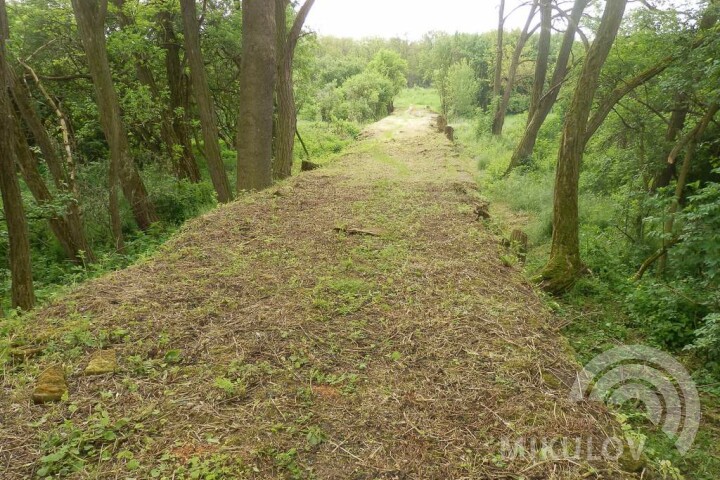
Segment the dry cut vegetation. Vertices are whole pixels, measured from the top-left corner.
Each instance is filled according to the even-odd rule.
[[[158,254],[134,266],[85,284],[23,321],[10,336],[12,345],[41,348],[33,358],[7,358],[0,401],[0,469],[5,480],[38,477],[73,478],[263,478],[373,479],[624,478],[615,463],[522,458],[506,462],[499,453],[502,438],[606,437],[612,424],[602,410],[566,399],[576,368],[553,319],[516,267],[508,266],[500,240],[474,210],[482,200],[476,190],[471,162],[431,126],[431,112],[413,108],[370,127],[359,142],[334,162],[263,193],[248,196],[193,221]],[[70,391],[61,402],[34,406],[30,398],[37,376],[50,365],[63,364]],[[117,352],[118,368],[114,374],[83,376],[87,361],[100,348]]]

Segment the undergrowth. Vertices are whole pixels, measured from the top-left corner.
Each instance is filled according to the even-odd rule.
[[[697,256],[707,250],[710,240],[702,230],[708,228],[708,221],[694,222],[694,217],[683,219],[685,230],[694,229],[686,234],[688,239],[700,237],[704,243],[683,255],[680,251],[670,257],[677,270],[668,278],[662,279],[649,275],[639,283],[631,280],[637,268],[652,250],[652,246],[643,246],[637,237],[637,217],[652,210],[632,188],[609,188],[606,170],[609,156],[615,154],[591,145],[585,159],[580,188],[580,237],[582,258],[591,273],[579,281],[571,292],[562,298],[548,300],[549,305],[562,320],[562,331],[574,349],[580,364],[585,364],[600,353],[622,344],[643,344],[668,351],[681,361],[691,372],[701,392],[704,418],[693,449],[684,457],[677,452],[672,441],[648,420],[641,405],[625,406],[623,413],[632,429],[647,438],[647,451],[651,467],[662,478],[715,479],[720,471],[718,412],[720,408],[719,370],[715,353],[720,342],[720,318],[713,311],[716,300],[703,283],[690,276],[700,268],[712,271],[708,266],[692,267],[704,261]],[[528,234],[530,247],[525,270],[530,278],[542,268],[549,255],[552,232],[552,208],[556,158],[562,122],[559,115],[551,114],[540,133],[532,162],[504,175],[514,148],[522,133],[525,123],[524,115],[508,116],[503,135],[498,137],[488,134],[491,117],[480,112],[474,119],[459,118],[452,121],[459,144],[477,163],[481,190],[490,200],[506,231],[519,226]],[[686,207],[687,215],[708,215],[715,204],[698,200],[694,208],[692,203]],[[706,189],[700,193],[706,198],[715,194]],[[650,218],[644,222],[663,222]],[[687,265],[688,274],[680,271]]]

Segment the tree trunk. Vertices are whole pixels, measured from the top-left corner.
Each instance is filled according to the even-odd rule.
[[[28,227],[21,195],[19,182],[16,174],[13,150],[13,139],[12,116],[8,94],[8,84],[5,54],[5,48],[8,26],[6,13],[5,0],[0,0],[0,130],[4,133],[0,134],[0,191],[8,234],[9,246],[9,262],[11,274],[11,295],[12,307],[28,310],[34,306],[35,300],[32,278],[32,273]]]
[[[19,113],[41,151],[57,189],[73,197],[73,201],[68,204],[66,214],[60,219],[50,219],[51,228],[69,259],[77,263],[91,263],[96,260],[86,236],[82,222],[79,203],[73,176],[68,174],[56,150],[52,140],[38,115],[26,86],[18,80],[7,66],[12,96]],[[52,202],[52,196],[37,168],[37,161],[20,130],[19,123],[15,121],[18,134],[15,147],[19,164],[27,185],[38,204]]]
[[[195,0],[180,0],[184,30],[185,48],[190,70],[192,84],[199,113],[204,145],[204,150],[209,172],[220,203],[226,203],[232,200],[233,196],[228,177],[222,159],[220,149],[217,123],[213,100],[210,91],[200,46],[199,27],[196,11]]]
[[[498,20],[498,27],[496,45],[495,68],[494,72],[492,105],[494,106],[494,110],[497,111],[501,102],[502,84],[502,69],[504,52],[503,48],[504,32],[504,23],[505,19],[504,15],[505,7],[505,0],[500,0]],[[491,130],[494,135],[495,133],[496,123],[494,121]]]
[[[540,28],[540,33],[538,41],[538,51],[535,66],[534,78],[528,114],[528,122],[538,109],[545,87],[547,75],[552,34],[552,0],[540,0],[540,13],[541,17]]]
[[[237,125],[238,167],[237,187],[239,192],[265,189],[272,184],[272,139],[273,117],[273,96],[276,78],[276,38],[275,1],[243,0],[243,32],[242,66],[240,76],[240,105]]]
[[[550,257],[541,274],[543,288],[552,293],[558,294],[567,291],[575,282],[583,268],[580,257],[579,243],[578,192],[580,165],[586,144],[587,134],[586,130],[594,96],[598,86],[600,73],[614,42],[625,11],[627,0],[608,0],[596,37],[588,52],[568,111],[566,115],[558,158],[555,184],[554,199],[552,244]]]
[[[303,25],[315,0],[306,0],[298,12],[290,32],[286,32],[286,9],[288,4],[288,0],[276,0],[275,8],[277,35],[277,83],[276,87],[277,109],[277,119],[275,135],[275,158],[273,164],[273,175],[275,179],[284,179],[291,175],[294,152],[294,146],[295,132],[297,128],[297,114],[293,86],[293,61],[295,51]]]
[[[142,180],[130,155],[128,137],[122,121],[119,100],[113,84],[105,42],[105,30],[104,25],[107,9],[107,0],[98,1],[92,0],[71,0],[76,20],[96,94],[101,126],[110,149],[111,161],[110,202],[111,218],[119,219],[119,201],[113,199],[113,184],[119,184],[131,207],[135,219],[140,229],[146,230],[158,220],[153,204],[150,200]],[[112,230],[116,238],[116,243],[120,244],[118,224]],[[117,183],[112,178],[113,174],[117,176]]]
[[[510,164],[506,172],[506,175],[514,168],[530,159],[540,130],[557,99],[561,87],[567,75],[571,53],[579,23],[583,13],[590,0],[576,0],[571,13],[568,26],[563,38],[563,42],[557,59],[549,90],[542,96],[538,106],[533,115],[529,117],[524,134],[513,153]]]
[[[672,111],[665,137],[665,140],[670,144],[676,141],[677,137],[684,128],[688,112],[687,95],[683,92],[676,95],[674,101],[675,106]],[[653,192],[660,188],[669,186],[673,178],[676,174],[676,164],[667,162],[666,160],[672,151],[671,147],[667,147],[663,156],[663,161],[664,167],[656,175],[653,181],[651,188]]]
[[[689,108],[688,102],[689,92],[683,91],[675,93],[674,106],[666,134],[666,140],[670,143],[674,142],[684,127]],[[665,162],[672,151],[665,151],[662,159],[664,167],[655,177],[652,187],[652,192],[660,188],[669,186],[673,178],[676,174],[676,164]],[[717,8],[720,4],[720,0],[711,0],[709,5],[702,17],[699,26],[701,32],[711,29],[718,22],[718,12]],[[664,264],[665,258],[664,254],[662,261]]]
[[[165,66],[167,74],[170,110],[175,136],[181,148],[177,165],[180,178],[187,178],[194,183],[201,182],[201,174],[193,150],[188,130],[189,94],[188,88],[189,80],[183,71],[180,59],[180,46],[174,30],[173,21],[173,15],[168,11],[160,11],[158,15],[159,21],[163,34],[163,47],[165,51]]]
[[[664,224],[664,235],[663,248],[664,252],[659,259],[658,273],[662,274],[666,268],[668,243],[673,232],[675,216],[681,208],[692,163],[696,150],[697,144],[707,128],[709,124],[720,109],[720,104],[716,104],[711,105],[696,127],[679,141],[668,157],[668,164],[675,164],[677,156],[684,147],[686,151],[684,159],[680,170],[675,188],[675,192],[673,200],[669,208],[667,219]]]
[[[530,27],[535,16],[537,9],[538,1],[534,0],[525,25],[521,33],[513,53],[507,79],[500,102],[497,104],[492,129],[493,135],[501,135],[504,125],[507,110],[514,86],[521,55],[525,45],[531,34]]]
[[[172,165],[176,175],[180,179],[187,178],[194,182],[200,181],[199,172],[195,164],[194,172],[185,155],[185,148],[177,148],[180,144],[179,136],[176,131],[173,119],[175,115],[172,105],[166,104],[162,109],[160,123],[160,134],[165,153]],[[147,87],[154,101],[158,104],[163,104],[163,98],[152,71],[148,66],[142,55],[135,55],[135,68],[138,81],[143,85]],[[134,24],[134,20],[126,15],[123,11],[125,0],[113,0],[119,11],[118,16],[121,27],[125,29],[131,28]],[[162,24],[162,12],[158,16],[158,20]],[[171,48],[165,45],[166,49]]]
[[[27,186],[36,202],[40,206],[52,203],[54,198],[38,168],[38,163],[36,158],[23,134],[17,121],[15,121],[14,130],[15,130],[14,145],[17,163]],[[76,233],[68,221],[68,215],[62,215],[48,219],[49,226],[68,259],[81,264],[84,260],[84,250],[77,246]]]

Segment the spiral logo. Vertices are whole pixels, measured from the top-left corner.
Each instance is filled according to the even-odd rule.
[[[686,454],[694,442],[701,418],[701,410],[698,392],[695,384],[684,367],[670,355],[647,346],[636,345],[614,348],[596,357],[586,365],[579,374],[571,391],[571,400],[578,402],[585,400],[596,401],[619,406],[630,400],[642,402],[648,417],[655,425],[660,426],[667,436],[675,440],[675,446],[682,455]]]

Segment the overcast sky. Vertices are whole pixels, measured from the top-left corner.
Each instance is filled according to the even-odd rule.
[[[321,35],[358,38],[369,37],[399,37],[414,40],[421,38],[423,34],[429,31],[462,32],[483,32],[497,29],[499,0],[317,0],[307,20],[307,26]],[[518,11],[509,18],[506,28],[520,28],[525,21],[525,13]],[[517,0],[507,0],[506,14],[521,1]]]

